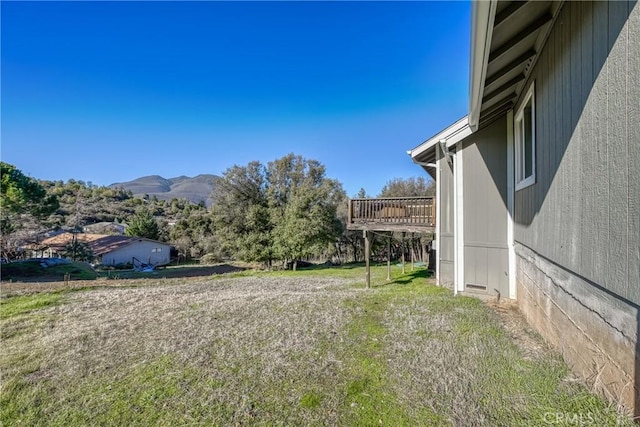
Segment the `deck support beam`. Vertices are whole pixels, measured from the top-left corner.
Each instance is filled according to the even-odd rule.
[[[390,271],[391,269],[391,242],[392,238],[391,234],[389,234],[387,242],[387,279],[385,280],[390,281],[391,279]]]
[[[411,270],[413,273],[414,269],[414,233],[411,233],[410,246],[410,252]]]
[[[365,264],[366,268],[365,275],[365,280],[367,289],[371,289],[371,285],[370,262],[370,234],[368,230],[364,230],[363,235],[365,243]]]
[[[402,273],[403,275],[406,273],[405,266],[405,254],[406,250],[405,243],[405,232],[402,232],[401,248],[402,252]]]

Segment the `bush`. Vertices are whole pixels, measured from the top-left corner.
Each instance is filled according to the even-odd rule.
[[[218,254],[211,253],[207,253],[209,254],[206,254],[200,258],[200,264],[210,265],[211,264],[215,264],[223,261],[219,256]]]
[[[132,270],[133,268],[133,264],[129,263],[118,263],[120,264],[110,265],[100,265],[96,266],[96,269],[102,271],[123,270]]]

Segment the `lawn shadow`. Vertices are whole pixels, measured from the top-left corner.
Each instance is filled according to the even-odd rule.
[[[366,263],[362,262],[355,262],[340,264],[334,264],[329,262],[325,262],[327,263],[309,265],[307,266],[298,266],[296,271],[313,271],[329,269],[346,270],[350,270],[364,267]]]
[[[380,288],[389,286],[394,285],[407,285],[415,280],[424,279],[425,281],[432,276],[430,271],[426,269],[418,269],[395,278],[390,281],[376,284],[372,285],[373,288]]]
[[[241,272],[246,270],[247,268],[237,266],[229,264],[209,265],[195,265],[194,264],[181,266],[169,266],[165,268],[158,268],[151,272],[123,271],[122,272],[114,271],[110,272],[110,275],[115,275],[122,279],[137,279],[151,277],[174,278],[184,278],[205,277],[222,274]]]
[[[165,271],[175,271],[175,276],[171,277],[196,277],[239,272],[247,270],[247,268],[229,264],[218,264],[220,265],[208,266],[187,266],[181,271],[179,266],[165,269]]]

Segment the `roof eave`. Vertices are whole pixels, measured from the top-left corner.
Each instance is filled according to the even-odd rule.
[[[484,85],[490,51],[492,35],[497,4],[497,0],[490,0],[486,1],[472,1],[471,53],[470,64],[471,70],[470,74],[469,95],[469,125],[472,131],[476,131],[478,127],[484,91]]]
[[[465,133],[468,128],[468,117],[467,115],[425,141],[421,144],[413,149],[406,152],[411,156],[413,162],[417,162],[417,157],[426,152],[432,149],[434,149],[436,144],[443,140],[447,141],[447,146],[449,147],[457,142],[455,138],[463,134],[467,136]]]

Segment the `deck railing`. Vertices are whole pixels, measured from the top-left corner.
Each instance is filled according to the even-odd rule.
[[[405,225],[421,227],[433,227],[435,224],[435,197],[394,197],[393,198],[357,199],[351,199],[349,202],[349,214],[348,221],[350,226],[381,225],[400,226]]]

